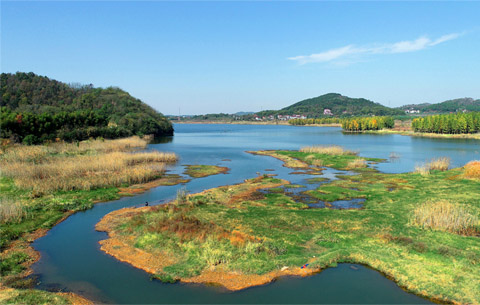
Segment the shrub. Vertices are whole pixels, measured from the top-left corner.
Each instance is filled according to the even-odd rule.
[[[464,168],[464,173],[465,177],[469,178],[480,179],[480,161],[479,161],[475,160],[477,161],[472,161],[466,164]]]

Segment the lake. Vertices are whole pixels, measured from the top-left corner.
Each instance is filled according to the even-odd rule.
[[[34,270],[40,281],[39,289],[72,291],[98,302],[115,303],[360,303],[394,303],[423,304],[429,301],[404,291],[393,282],[374,270],[359,265],[341,264],[337,267],[327,269],[314,276],[304,278],[292,277],[281,278],[270,284],[231,293],[219,287],[191,284],[166,284],[151,279],[148,273],[116,260],[100,251],[98,241],[107,238],[105,233],[95,231],[95,224],[107,213],[125,207],[140,205],[147,201],[153,204],[161,204],[174,198],[177,191],[182,185],[157,187],[134,197],[127,197],[114,201],[96,204],[93,209],[75,214],[49,231],[46,236],[35,241],[33,245],[41,254],[41,259],[34,266]],[[251,150],[278,149],[298,149],[303,146],[336,144],[358,152],[362,156],[385,158],[387,162],[375,165],[381,172],[394,173],[412,171],[415,166],[435,157],[450,157],[453,168],[462,166],[469,161],[480,158],[480,146],[476,140],[456,139],[434,139],[393,135],[353,134],[342,134],[341,129],[336,127],[306,127],[262,125],[176,124],[175,136],[156,144],[150,144],[148,149],[174,152],[179,155],[180,161],[169,169],[171,173],[182,173],[185,164],[206,164],[226,166],[232,169],[227,173],[193,180],[186,184],[187,190],[192,193],[219,186],[238,183],[263,173],[276,174],[281,178],[292,181],[307,178],[300,175],[289,175],[293,170],[282,166],[282,162],[271,157],[250,155],[244,151]],[[398,158],[389,159],[393,152]]]

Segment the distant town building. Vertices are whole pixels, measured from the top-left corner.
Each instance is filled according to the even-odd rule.
[[[323,114],[326,115],[334,116],[333,115],[333,114],[330,109],[324,109],[324,110]]]
[[[408,113],[412,114],[416,113],[420,113],[420,110],[416,109],[407,109],[406,108],[405,113],[409,114]]]

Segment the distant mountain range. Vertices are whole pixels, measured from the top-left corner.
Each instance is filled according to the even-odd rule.
[[[253,120],[264,117],[268,120],[276,119],[278,115],[302,115],[311,118],[327,117],[332,116],[338,117],[367,116],[373,115],[380,116],[388,116],[405,115],[407,110],[411,111],[416,114],[429,114],[446,113],[462,111],[480,111],[480,100],[475,100],[471,98],[461,98],[447,101],[435,104],[426,103],[405,105],[400,107],[392,108],[374,102],[363,98],[352,98],[336,93],[329,93],[320,96],[303,100],[278,110],[268,110],[257,112],[238,112],[234,114],[209,114],[186,116],[181,120],[192,121],[219,121],[242,120]],[[173,121],[179,116],[169,116]]]
[[[310,118],[324,116],[324,109],[329,109],[333,116],[344,116],[383,115],[401,115],[405,112],[399,109],[390,108],[366,99],[360,98],[352,98],[336,93],[330,93],[301,101],[277,111],[273,110],[262,111],[257,113],[258,116],[281,115],[291,115],[296,114],[305,115]]]
[[[425,103],[421,104],[412,104],[399,107],[396,109],[407,110],[418,110],[422,113],[445,113],[461,111],[465,110],[468,111],[480,111],[480,99],[475,100],[472,98],[460,98],[458,99],[448,100],[440,103],[434,104]]]

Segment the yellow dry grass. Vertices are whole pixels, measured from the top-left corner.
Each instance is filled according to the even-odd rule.
[[[422,175],[422,176],[426,176],[430,174],[430,170],[427,165],[416,165],[414,171],[416,173],[418,173]]]
[[[0,223],[4,223],[10,221],[18,221],[22,219],[26,214],[22,204],[19,202],[15,200],[8,198],[0,198]]]
[[[415,209],[412,221],[412,224],[426,228],[430,228],[438,230],[447,231],[454,233],[467,234],[475,233],[475,228],[478,224],[478,218],[463,206],[457,203],[453,203],[446,200],[435,202],[426,202]]]
[[[444,171],[448,170],[450,163],[450,158],[444,157],[438,157],[440,158],[435,158],[430,161],[427,165],[430,170],[437,170]]]
[[[3,148],[3,154],[0,155],[1,161],[17,161],[21,162],[26,161],[31,161],[40,162],[51,155],[58,154],[66,154],[70,155],[75,154],[83,154],[91,152],[95,153],[102,152],[109,153],[107,152],[125,151],[137,148],[138,149],[144,149],[147,147],[148,141],[137,136],[131,136],[133,137],[113,140],[106,140],[100,139],[83,141],[75,143],[64,143],[66,142],[53,143],[46,145],[35,145],[29,146],[17,144]]]
[[[476,179],[480,179],[480,161],[476,160],[474,161],[472,161],[466,164],[464,168],[464,173],[465,177],[470,178]]]
[[[1,174],[7,177],[13,178],[17,186],[26,189],[31,189],[34,195],[39,195],[59,190],[67,191],[74,190],[88,190],[101,187],[116,186],[128,184],[144,183],[160,176],[164,171],[165,163],[174,162],[178,159],[174,153],[164,153],[156,151],[144,152],[131,152],[131,148],[146,148],[147,142],[137,137],[115,140],[97,140],[81,142],[77,144],[57,143],[46,146],[17,146],[9,148],[0,158]]]
[[[351,161],[350,161],[347,166],[349,168],[363,168],[367,167],[367,164],[365,160],[361,159],[355,159]]]
[[[340,146],[335,145],[331,145],[327,146],[317,145],[319,146],[312,146],[302,147],[299,152],[311,153],[315,153],[333,155],[355,155],[358,153],[351,151],[347,150]]]
[[[427,163],[422,165],[416,165],[415,168],[414,172],[422,175],[425,176],[429,175],[431,170],[437,170],[444,171],[448,170],[448,169],[450,165],[450,158],[444,157],[438,157],[440,158],[436,158],[429,160],[431,161]]]

